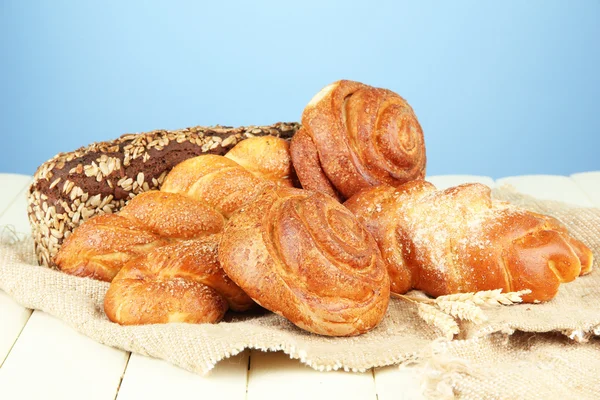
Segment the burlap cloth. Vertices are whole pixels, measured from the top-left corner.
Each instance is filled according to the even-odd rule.
[[[31,237],[0,245],[0,288],[25,307],[42,310],[65,321],[78,331],[106,345],[163,359],[193,372],[206,373],[218,362],[247,348],[266,350],[280,350],[318,370],[342,369],[356,371],[393,364],[416,364],[423,372],[425,392],[432,395],[458,394],[466,398],[600,398],[600,272],[596,260],[593,273],[562,286],[556,299],[544,304],[528,304],[484,309],[489,320],[480,325],[462,323],[459,338],[450,342],[439,339],[441,333],[418,317],[415,304],[392,298],[387,315],[377,328],[365,335],[351,338],[331,338],[314,335],[300,330],[281,317],[267,312],[250,315],[229,314],[223,322],[213,325],[172,324],[123,327],[108,321],[103,311],[103,297],[108,287],[107,283],[71,276],[36,265]],[[555,216],[568,226],[574,235],[592,248],[596,259],[600,258],[600,209],[573,207],[559,202],[541,201],[503,188],[494,190],[494,196],[534,211]]]

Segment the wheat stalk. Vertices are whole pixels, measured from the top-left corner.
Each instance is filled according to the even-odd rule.
[[[418,303],[418,314],[424,321],[440,329],[445,337],[450,340],[454,337],[454,335],[459,333],[460,329],[455,319],[434,306],[424,303]]]
[[[462,320],[468,320],[473,322],[479,324],[487,320],[487,317],[484,313],[482,309],[472,303],[456,301],[436,301],[435,303],[438,308],[445,313]]]
[[[445,338],[452,339],[460,330],[456,319],[471,321],[476,324],[480,324],[488,319],[484,312],[480,307],[482,306],[489,307],[507,305],[511,305],[522,302],[522,296],[531,292],[530,290],[503,293],[501,289],[483,291],[466,293],[462,293],[440,296],[434,299],[417,294],[401,295],[392,293],[392,297],[399,298],[418,305],[418,315],[425,321],[441,330]]]
[[[513,292],[502,293],[502,289],[496,289],[494,290],[480,291],[478,292],[462,293],[440,296],[433,302],[449,301],[470,303],[479,306],[487,306],[510,305],[522,302],[522,296],[531,292],[531,290],[524,290]]]

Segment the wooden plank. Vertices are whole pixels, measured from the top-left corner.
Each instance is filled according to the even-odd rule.
[[[22,312],[17,311],[9,321],[12,326],[13,340],[23,324],[27,322],[0,369],[0,399],[24,398],[99,399],[114,399],[126,364],[129,353],[102,345],[78,333],[61,321],[42,312],[36,310],[27,321]],[[29,225],[26,214],[27,201],[22,190],[0,219],[0,224],[12,224],[18,232],[29,232]],[[2,329],[6,326],[3,307]]]
[[[114,399],[128,357],[128,353],[102,345],[78,333],[61,321],[43,312],[36,311],[32,315],[0,371],[0,399],[89,399],[110,400]]]
[[[23,180],[18,179],[15,186],[10,189],[11,193],[14,192],[15,194],[11,196],[12,200],[0,215],[0,226],[12,226],[17,233],[30,235],[31,229],[27,214],[27,208],[26,189],[31,179],[32,178],[19,175],[19,177],[26,178],[25,185],[23,185]],[[6,190],[3,186],[3,191]],[[3,193],[1,197],[5,196]]]
[[[31,316],[32,310],[21,306],[17,303],[3,291],[0,291],[0,313],[2,322],[0,325],[0,366],[1,368],[5,360],[19,336],[23,328]]]
[[[436,176],[429,176],[425,178],[435,185],[439,189],[444,189],[466,183],[481,183],[491,187],[495,186],[494,185],[494,180],[490,177],[486,176],[470,175],[440,175]]]
[[[23,203],[22,198],[28,185],[31,180],[30,176],[11,174],[0,174],[0,187],[2,187],[2,193],[0,196],[0,226],[12,223],[18,230],[25,231],[29,231],[29,224],[21,218],[14,220],[12,214],[22,212]],[[2,323],[0,325],[0,368],[6,358],[28,320],[31,314],[32,310],[23,307],[18,304],[4,292],[0,290],[0,311]]]
[[[2,187],[2,192],[0,195],[0,217],[2,216],[10,205],[21,192],[25,193],[25,191],[32,179],[32,177],[27,175],[0,173],[0,187]]]
[[[496,180],[496,186],[501,186],[505,184],[511,185],[520,192],[537,197],[541,199],[561,201],[581,206],[592,206],[591,201],[574,180],[566,176],[550,175],[529,175],[527,176],[506,177]]]
[[[583,191],[591,201],[596,207],[600,207],[600,171],[596,171],[592,172],[588,172],[575,174],[571,175],[571,177]]]
[[[206,376],[200,376],[174,366],[164,361],[132,353],[116,400],[142,399],[149,400],[155,399],[161,400],[174,398],[179,400],[204,398],[209,399],[244,399],[246,395],[246,387],[248,368],[249,351],[245,351],[240,354],[222,361]]]
[[[420,400],[425,398],[422,392],[421,383],[422,383],[421,370],[415,367],[410,367],[386,366],[388,367],[375,368],[374,373],[376,389],[378,400]]]
[[[297,360],[293,360],[287,355],[282,352],[266,352],[255,351],[251,353],[247,400],[268,400],[272,399],[299,400],[316,400],[320,399],[329,400],[333,399],[358,400],[376,399],[375,386],[372,371],[364,373],[352,373],[341,371],[320,372],[303,365]]]

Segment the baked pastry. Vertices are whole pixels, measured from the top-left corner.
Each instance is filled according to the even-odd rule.
[[[303,188],[323,192],[343,201],[363,188],[385,183],[395,186],[425,176],[426,159],[424,139],[421,127],[412,109],[404,99],[392,91],[373,87],[357,82],[342,80],[326,86],[307,105],[302,115],[302,127],[292,138],[291,151],[294,167]]]
[[[203,155],[186,160],[175,166],[165,179],[161,191],[182,193],[213,207],[228,219],[235,211],[251,201],[268,186],[292,186],[291,173],[291,159],[287,145],[281,139],[266,137],[247,139],[236,146],[225,157],[213,155]]]
[[[295,174],[292,164],[289,147],[289,141],[273,136],[263,136],[246,139],[240,142],[224,156],[234,161],[255,176],[275,182],[279,186],[292,187]]]
[[[135,197],[117,214],[110,214],[94,217],[80,225],[65,241],[54,261],[60,270],[73,275],[91,278],[110,282],[126,263],[148,253],[155,248],[160,248],[174,241],[191,239],[221,233],[224,226],[224,219],[221,214],[209,206],[181,194],[156,191],[148,191]]]
[[[219,248],[219,260],[227,275],[243,289],[251,298],[264,307],[283,316],[299,327],[314,333],[332,336],[349,336],[363,333],[375,327],[382,319],[387,309],[389,298],[389,279],[375,241],[350,212],[334,199],[321,193],[292,188],[267,188],[256,200],[232,215],[227,224]]]
[[[182,193],[198,201],[211,206],[227,218],[240,207],[249,202],[261,191],[263,187],[269,185],[267,181],[256,176],[240,166],[234,161],[222,156],[208,155],[203,155],[186,160],[174,167],[165,180],[161,188],[164,192]]]
[[[104,311],[111,321],[124,325],[176,322],[199,323],[214,323],[220,321],[227,310],[244,311],[251,307],[254,303],[242,290],[229,279],[220,267],[217,258],[217,251],[220,235],[211,235],[194,239],[175,241],[164,246],[155,248],[139,258],[134,259],[126,263],[113,280],[104,298]]]
[[[363,190],[344,203],[374,237],[380,248],[390,276],[392,293],[403,294],[413,287],[434,296],[501,288],[505,291],[531,290],[530,294],[523,296],[525,302],[547,301],[555,296],[561,283],[572,281],[578,276],[590,272],[592,264],[592,253],[585,245],[572,237],[556,219],[522,210],[506,203],[492,200],[490,188],[480,184],[467,184],[439,191],[429,182],[418,180],[396,187],[385,185]]]
[[[89,145],[68,153],[61,153],[41,165],[36,172],[28,193],[28,214],[32,229],[36,252],[40,265],[56,267],[52,261],[63,241],[76,227],[93,216],[114,213],[123,208],[129,199],[142,192],[159,189],[165,177],[172,167],[184,160],[202,154],[223,155],[237,143],[251,137],[269,135],[289,139],[300,126],[295,123],[279,123],[269,126],[252,126],[236,128],[218,126],[214,127],[194,127],[172,131],[159,130],[145,133],[123,135],[119,139]]]

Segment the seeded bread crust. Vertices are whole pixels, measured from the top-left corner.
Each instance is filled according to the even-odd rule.
[[[35,245],[35,251],[40,265],[56,268],[52,260],[66,237],[84,221],[94,216],[118,212],[132,198],[145,191],[159,189],[166,175],[175,165],[184,160],[202,154],[224,154],[238,142],[250,137],[269,135],[290,139],[299,128],[298,123],[278,123],[268,126],[226,127],[222,126],[208,127],[194,127],[171,131],[159,130],[150,132],[124,135],[115,140],[95,143],[68,153],[60,153],[40,166],[36,172],[28,192],[28,213]]]

